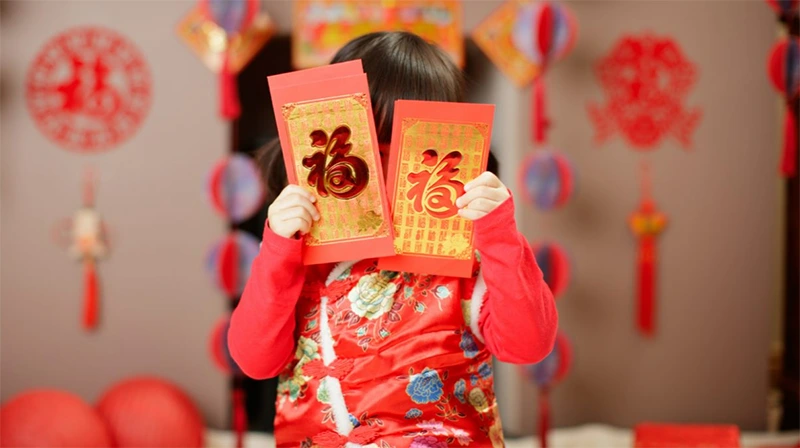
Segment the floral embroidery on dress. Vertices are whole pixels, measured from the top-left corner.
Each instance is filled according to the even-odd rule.
[[[406,392],[413,402],[419,404],[424,404],[436,402],[442,397],[443,391],[443,383],[437,371],[432,369],[426,368],[420,373],[415,375],[411,375],[409,384],[406,389]]]
[[[449,433],[444,427],[443,422],[432,420],[417,423],[417,427],[425,431],[425,433],[437,436],[441,435],[446,437]]]
[[[454,386],[454,394],[457,400],[463,404],[467,403],[466,402],[466,396],[465,398],[466,390],[466,381],[462,378],[457,381]]]
[[[420,410],[416,408],[410,408],[405,415],[405,419],[414,419],[422,416],[423,412]]]
[[[489,409],[489,405],[488,400],[483,390],[479,388],[471,389],[468,395],[468,400],[471,405],[480,413],[484,413]]]
[[[457,428],[453,428],[451,432],[461,446],[467,446],[473,441],[468,432]]]
[[[461,337],[461,342],[459,346],[464,352],[464,356],[467,358],[474,358],[479,353],[479,348],[477,344],[474,339],[473,335],[467,330],[463,330]]]
[[[504,448],[505,446],[501,422],[499,418],[496,418],[493,424],[489,430],[489,437],[493,448]]]
[[[312,360],[320,358],[318,344],[314,339],[302,336],[300,336],[297,343],[297,348],[295,352],[295,358],[297,361],[294,367],[291,375],[287,374],[281,375],[278,386],[278,393],[283,401],[287,396],[291,403],[304,396],[307,385],[307,377],[303,375],[303,366]]]
[[[447,442],[439,440],[435,437],[431,436],[422,436],[418,437],[415,437],[412,441],[410,448],[448,448]]]
[[[348,295],[348,299],[351,303],[351,310],[358,316],[373,320],[381,316],[386,313],[391,309],[394,302],[394,296],[397,290],[397,284],[391,281],[397,274],[386,271],[380,271],[379,273],[368,275],[361,278],[356,286]]]

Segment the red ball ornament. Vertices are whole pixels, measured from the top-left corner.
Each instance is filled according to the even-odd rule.
[[[73,447],[78,448],[107,447],[112,445],[112,440],[108,429],[98,412],[76,395],[66,392],[54,390],[32,390],[13,397],[0,410],[0,447],[13,447],[60,448]]]
[[[97,407],[102,417],[107,421],[114,442],[117,447],[139,448],[144,447],[167,447],[186,448],[203,446],[205,429],[203,420],[199,411],[188,395],[175,385],[162,379],[151,377],[137,377],[120,382],[105,392],[99,401]]]
[[[226,316],[218,320],[212,330],[209,340],[209,351],[212,359],[216,367],[225,374],[243,375],[241,371],[233,359],[228,348],[227,338],[230,325],[230,317]]]

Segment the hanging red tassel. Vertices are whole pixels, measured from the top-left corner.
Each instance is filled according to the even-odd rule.
[[[652,336],[655,332],[654,312],[655,302],[655,270],[656,250],[655,237],[652,235],[642,235],[639,242],[638,279],[638,327],[642,334],[648,336]]]
[[[83,326],[85,330],[90,331],[95,329],[97,325],[98,293],[98,283],[95,268],[94,260],[88,259],[84,263],[84,307]]]
[[[223,118],[231,120],[239,117],[241,113],[241,109],[238,96],[237,74],[232,72],[230,68],[230,61],[229,52],[227,49],[223,55],[222,67],[219,74],[221,107],[220,112]]]
[[[784,129],[784,146],[781,161],[781,174],[787,178],[791,178],[797,175],[797,160],[798,142],[796,132],[794,115],[790,107],[786,110]]]
[[[533,141],[539,144],[546,143],[546,132],[549,125],[549,120],[546,114],[546,107],[545,90],[543,78],[543,75],[538,75],[534,81],[533,92],[533,99],[532,116],[534,121],[533,126]]]
[[[236,448],[242,448],[244,445],[244,435],[247,430],[247,417],[244,399],[244,392],[237,386],[233,391],[232,399],[233,411],[233,425],[236,438]]]
[[[548,436],[550,425],[550,415],[549,392],[548,388],[544,387],[539,387],[539,423],[538,428],[541,448],[547,448],[548,444]]]

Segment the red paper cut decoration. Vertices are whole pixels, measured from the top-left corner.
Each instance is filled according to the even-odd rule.
[[[601,144],[618,132],[637,150],[652,150],[669,136],[674,137],[685,148],[690,148],[692,137],[701,117],[699,108],[689,109],[685,103],[689,92],[696,81],[697,73],[695,65],[686,58],[677,42],[670,37],[659,37],[649,34],[623,36],[608,54],[597,63],[595,70],[608,101],[602,106],[590,104],[587,111],[596,128],[596,143]]]
[[[121,35],[108,29],[96,27],[82,27],[68,30],[56,36],[46,43],[33,62],[27,76],[26,94],[29,110],[40,131],[55,143],[67,149],[82,152],[98,152],[107,150],[130,138],[140,126],[149,108],[151,99],[151,79],[149,70],[141,54],[133,44]]]
[[[776,44],[770,53],[768,60],[768,71],[770,79],[775,89],[783,95],[787,105],[784,124],[784,145],[780,165],[780,173],[786,177],[794,177],[797,173],[797,149],[798,144],[795,125],[795,113],[793,105],[800,94],[800,38],[786,38]]]
[[[649,169],[648,165],[642,164],[642,196],[639,209],[629,217],[629,226],[639,240],[638,257],[637,291],[638,301],[637,325],[641,333],[646,336],[653,336],[655,332],[656,299],[655,294],[656,283],[657,253],[656,239],[663,230],[667,223],[666,215],[657,210],[655,203],[651,196],[651,187]]]
[[[99,280],[97,276],[96,267],[98,261],[108,254],[109,245],[106,227],[99,214],[94,207],[94,199],[95,179],[92,171],[88,170],[85,175],[83,197],[83,206],[74,214],[73,219],[64,219],[56,229],[56,242],[60,245],[67,247],[70,254],[75,260],[83,264],[84,270],[84,307],[82,324],[84,328],[89,331],[96,329],[98,322],[98,312],[100,296]]]
[[[539,363],[520,366],[522,374],[537,386],[539,393],[539,430],[540,444],[541,448],[547,448],[550,425],[550,411],[549,394],[551,389],[565,378],[571,368],[573,357],[571,343],[564,333],[559,332],[553,350]]]

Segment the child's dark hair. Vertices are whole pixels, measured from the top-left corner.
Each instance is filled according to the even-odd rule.
[[[368,79],[378,141],[385,144],[391,141],[392,126],[395,101],[399,99],[452,102],[463,102],[465,85],[464,74],[440,48],[411,33],[403,32],[378,32],[362,36],[351,41],[338,51],[330,63],[337,63],[360,59]],[[274,200],[287,183],[284,165],[279,143],[276,138],[257,151],[256,160],[262,171],[267,192],[267,204]]]

